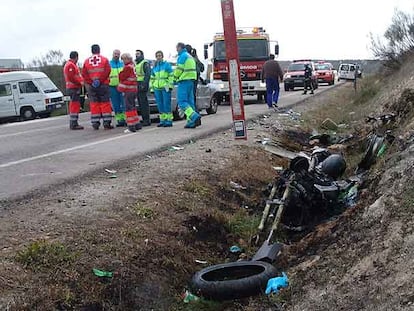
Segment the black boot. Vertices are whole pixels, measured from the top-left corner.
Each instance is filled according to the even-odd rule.
[[[104,125],[104,129],[109,130],[114,128],[111,124],[110,120],[109,122],[104,122],[103,127]]]
[[[79,125],[78,122],[79,121],[70,121],[70,129],[73,130],[83,130],[84,128],[84,127]]]
[[[98,130],[100,126],[100,122],[94,122],[93,121],[92,126],[94,130]]]

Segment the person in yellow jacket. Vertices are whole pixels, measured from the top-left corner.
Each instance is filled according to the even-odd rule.
[[[138,90],[137,97],[139,106],[140,114],[142,117],[142,125],[147,126],[151,125],[150,111],[148,99],[147,94],[149,90],[149,85],[151,72],[151,68],[148,60],[144,59],[144,54],[142,50],[136,49],[136,57],[135,61],[136,65],[135,68],[137,77],[138,85]]]
[[[122,93],[118,91],[117,86],[118,88],[119,82],[119,73],[123,70],[124,64],[122,60],[120,60],[120,50],[116,49],[113,52],[113,59],[109,62],[111,67],[110,80],[109,84],[110,92],[110,97],[112,106],[112,110],[113,110],[115,114],[116,126],[121,127],[126,126],[125,105],[124,99]]]
[[[156,101],[160,117],[160,123],[156,126],[161,127],[169,127],[173,126],[173,117],[171,103],[171,93],[173,86],[173,72],[171,64],[163,59],[163,52],[158,50],[155,54],[156,60],[155,64],[151,71],[150,87],[154,90],[154,94]]]
[[[174,78],[174,82],[178,84],[177,93],[177,99],[179,107],[184,111],[187,118],[187,123],[184,128],[195,128],[199,122],[201,117],[199,113],[195,111],[194,94],[194,81],[197,78],[196,65],[195,61],[191,55],[187,51],[183,42],[179,42],[176,47],[178,54],[177,65],[173,73]]]

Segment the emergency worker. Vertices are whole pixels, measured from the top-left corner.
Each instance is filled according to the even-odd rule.
[[[116,127],[122,127],[126,125],[125,118],[126,118],[125,113],[125,104],[124,99],[121,92],[116,89],[119,84],[119,75],[123,68],[124,64],[122,60],[120,60],[120,50],[116,49],[113,52],[113,56],[110,62],[111,69],[109,86],[110,90],[110,94],[112,107],[115,115]]]
[[[143,122],[142,125],[145,126],[151,126],[150,111],[147,94],[149,90],[149,84],[151,72],[151,68],[148,60],[144,59],[144,55],[143,51],[138,49],[136,52],[136,58],[135,60],[136,64],[135,68],[137,77],[138,85],[138,94],[137,92],[139,107]]]
[[[193,57],[196,64],[196,71],[197,75],[195,80],[194,81],[194,110],[199,113],[200,112],[197,106],[197,91],[198,83],[200,80],[201,72],[203,72],[205,68],[204,69],[204,64],[200,61],[197,55],[197,51],[190,45],[186,45],[186,49],[189,54]],[[201,117],[197,122],[197,126],[201,126]]]
[[[314,94],[314,90],[312,80],[312,69],[309,64],[305,64],[304,79],[304,90],[303,95],[307,94],[307,90],[309,89],[311,90],[310,94]]]
[[[198,122],[201,117],[199,113],[195,111],[194,96],[194,81],[197,77],[196,68],[196,64],[193,58],[187,51],[183,42],[179,42],[176,47],[178,54],[177,65],[173,73],[175,84],[176,82],[178,86],[177,91],[177,99],[179,107],[184,111],[187,119],[187,124],[186,122],[185,128],[195,128]]]
[[[79,114],[81,106],[80,99],[81,89],[84,83],[77,64],[78,60],[78,54],[75,50],[70,53],[70,59],[65,63],[64,70],[64,76],[66,84],[66,94],[70,97],[69,108],[70,124],[69,128],[72,130],[81,130],[85,128],[79,125],[78,122]]]
[[[283,72],[279,64],[275,59],[275,55],[270,53],[270,59],[265,62],[262,68],[261,74],[261,78],[262,82],[266,82],[266,102],[269,108],[273,108],[271,107],[277,108],[277,105],[279,97],[280,88],[279,83],[283,81]]]
[[[95,44],[91,46],[92,56],[86,59],[83,66],[82,74],[85,81],[90,102],[91,122],[94,129],[98,130],[100,126],[100,120],[102,117],[104,129],[110,129],[114,128],[111,124],[112,120],[112,110],[110,101],[109,80],[111,69],[108,59],[100,54],[100,49],[99,45]]]
[[[173,117],[171,103],[171,93],[173,86],[173,72],[171,64],[163,59],[163,52],[158,50],[155,54],[156,60],[155,64],[151,71],[151,75],[150,86],[154,90],[154,94],[158,108],[160,116],[160,123],[156,126],[161,127],[169,127],[173,126]]]
[[[124,94],[125,103],[126,109],[126,121],[128,128],[125,132],[134,132],[142,128],[137,111],[135,104],[135,100],[137,95],[137,84],[135,69],[132,56],[128,53],[124,53],[121,57],[124,64],[124,68],[119,74],[119,80],[118,91]]]

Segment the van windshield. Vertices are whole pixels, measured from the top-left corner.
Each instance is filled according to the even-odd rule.
[[[59,90],[56,86],[50,79],[45,77],[46,78],[40,78],[35,80],[44,93],[48,93],[59,92]]]

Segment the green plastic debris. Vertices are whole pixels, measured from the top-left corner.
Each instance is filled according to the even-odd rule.
[[[187,290],[186,291],[183,295],[183,302],[185,303],[189,303],[193,301],[198,301],[200,298],[197,296],[191,293]]]
[[[93,272],[96,276],[101,277],[105,277],[112,278],[113,276],[113,272],[112,272],[101,270],[94,268],[93,267]]]
[[[385,153],[386,149],[386,145],[385,143],[383,144],[382,145],[377,154],[377,157],[380,157]]]

